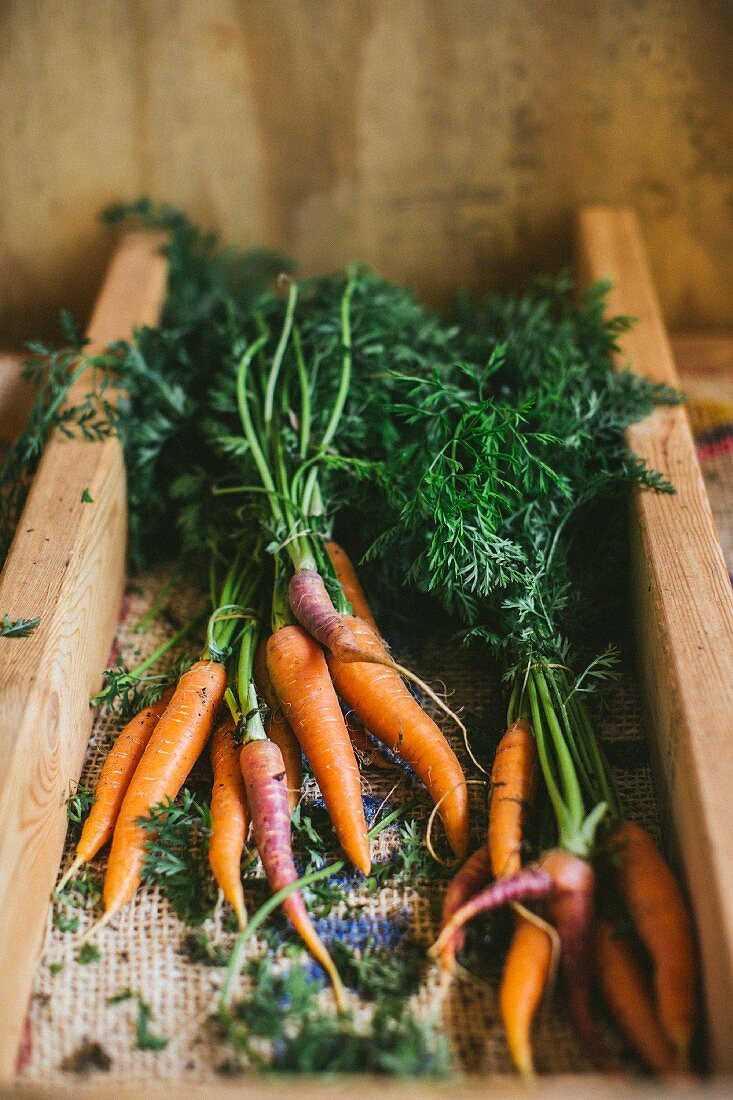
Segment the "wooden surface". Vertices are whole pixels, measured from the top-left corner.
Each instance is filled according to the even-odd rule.
[[[527,275],[571,261],[574,210],[585,202],[622,203],[638,209],[666,316],[674,327],[733,326],[731,197],[733,181],[733,5],[724,0],[305,0],[4,0],[0,5],[0,338],[7,345],[45,333],[61,305],[83,317],[97,288],[109,246],[96,217],[102,204],[146,193],[183,206],[232,241],[272,245],[292,253],[305,272],[363,259],[437,301],[458,287],[512,286]]]
[[[197,1085],[187,1083],[184,1091],[169,1082],[151,1083],[143,1089],[138,1085],[100,1084],[98,1077],[92,1084],[76,1076],[65,1086],[48,1086],[22,1083],[5,1090],[0,1084],[0,1100],[154,1100],[170,1100],[173,1096],[187,1100],[234,1100],[245,1096],[249,1100],[365,1100],[372,1097],[381,1100],[423,1100],[426,1096],[434,1100],[486,1100],[494,1096],[525,1100],[540,1097],[544,1100],[658,1100],[722,1100],[730,1097],[733,1083],[722,1080],[712,1083],[677,1083],[672,1087],[640,1078],[618,1079],[596,1075],[539,1076],[534,1084],[525,1083],[517,1077],[468,1077],[456,1083],[438,1083],[420,1077],[413,1080],[366,1077],[298,1077],[275,1079],[249,1076],[244,1085],[242,1080],[209,1082]]]
[[[25,423],[34,392],[32,385],[22,378],[22,356],[9,353],[0,353],[0,444],[9,442],[15,438]]]
[[[712,374],[733,371],[733,335],[714,333],[682,333],[672,337],[672,348],[680,373],[689,372],[693,374]]]
[[[733,729],[733,592],[716,535],[685,409],[663,408],[629,430],[629,446],[654,468],[665,473],[678,491],[672,496],[640,491],[635,494],[633,522],[634,562],[633,598],[637,627],[638,654],[648,712],[650,737],[693,903],[701,950],[713,1067],[719,1071],[733,1072],[733,761],[730,736]],[[640,322],[623,338],[619,366],[632,362],[635,369],[653,379],[677,385],[678,377],[647,263],[637,221],[630,211],[598,208],[581,212],[578,225],[580,267],[585,282],[607,277],[615,282],[608,303],[609,312],[636,315]]]
[[[90,696],[98,686],[113,637],[123,587],[126,523],[125,478],[120,446],[116,438],[97,443],[66,439],[59,433],[47,445],[0,578],[0,609],[11,617],[42,618],[31,637],[0,639],[0,958],[2,962],[2,1023],[0,1027],[0,1079],[13,1073],[31,985],[67,826],[65,799],[79,776],[91,726]],[[161,241],[134,233],[121,240],[87,330],[94,350],[129,334],[134,325],[156,322],[164,294],[166,265],[157,251]],[[83,490],[88,489],[94,503],[81,502]]]

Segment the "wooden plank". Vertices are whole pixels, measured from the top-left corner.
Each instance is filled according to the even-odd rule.
[[[10,353],[0,353],[0,442],[7,443],[13,440],[21,430],[29,412],[34,390],[31,384],[22,377],[22,369],[23,357]]]
[[[649,731],[695,912],[703,967],[712,1062],[717,1071],[733,1071],[733,756],[730,739],[733,722],[733,593],[717,538],[685,409],[680,407],[661,409],[628,431],[629,446],[674,483],[676,496],[637,491],[633,501],[634,599],[640,669],[648,708]],[[610,312],[637,316],[640,322],[623,339],[618,366],[631,362],[637,371],[657,381],[678,385],[678,377],[634,213],[627,210],[592,208],[581,211],[578,223],[579,263],[584,282],[610,277],[614,285],[607,304]]]
[[[733,110],[733,24],[728,3],[696,0],[533,0],[525,3],[478,0],[175,0],[2,0],[0,14],[0,323],[5,341],[44,331],[63,304],[82,317],[92,300],[109,246],[97,212],[106,203],[144,193],[180,204],[231,241],[265,243],[294,254],[302,272],[330,269],[358,257],[433,299],[452,296],[456,286],[506,285],[571,260],[573,210],[589,196],[635,204],[642,217],[666,314],[679,326],[733,325],[733,299],[730,294]]]
[[[714,333],[686,333],[672,336],[671,340],[674,356],[680,371],[698,374],[733,371],[733,335]]]
[[[93,443],[56,434],[46,447],[0,579],[0,607],[5,615],[42,619],[34,635],[24,639],[0,639],[0,955],[3,962],[3,1019],[0,1031],[0,1079],[12,1075],[31,985],[67,825],[64,803],[71,785],[78,781],[92,720],[88,700],[96,687],[110,649],[123,587],[126,525],[125,477],[120,445],[116,439]],[[160,237],[127,234],[116,251],[88,328],[92,351],[101,350],[112,340],[126,337],[135,325],[156,322],[165,289],[165,262],[159,254]],[[94,503],[80,500],[86,488]]]
[[[412,1080],[367,1076],[317,1076],[273,1079],[261,1075],[249,1074],[229,1082],[214,1080],[203,1083],[159,1081],[150,1080],[143,1088],[139,1083],[106,1083],[97,1076],[91,1083],[77,1076],[60,1085],[19,1082],[12,1088],[0,1089],[0,1100],[141,1100],[170,1100],[172,1094],[191,1100],[235,1100],[245,1095],[248,1100],[365,1100],[370,1097],[385,1100],[482,1100],[491,1097],[505,1097],[509,1100],[569,1100],[670,1100],[730,1100],[732,1083],[721,1080],[713,1082],[679,1081],[674,1086],[636,1077],[623,1078],[598,1075],[543,1075],[530,1084],[515,1076],[469,1076],[447,1083],[418,1078]]]

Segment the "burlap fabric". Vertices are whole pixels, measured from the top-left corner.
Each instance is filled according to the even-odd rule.
[[[213,1080],[227,1054],[206,1026],[222,979],[222,969],[189,962],[179,950],[186,930],[155,888],[144,888],[101,936],[101,960],[83,967],[76,961],[80,937],[94,916],[81,912],[78,932],[62,932],[50,919],[32,997],[21,1075],[36,1081],[69,1080],[63,1066],[85,1042],[98,1042],[109,1064],[100,1076],[129,1082],[172,1079]],[[503,948],[500,936],[488,947],[481,972],[447,981],[436,966],[426,964],[421,986],[412,1003],[416,1013],[438,1018],[450,1038],[458,1069],[489,1074],[511,1073],[496,1000]],[[733,565],[733,382],[718,377],[715,382],[690,376],[686,381],[691,416],[729,570]],[[641,823],[663,842],[641,718],[640,700],[628,665],[609,694],[599,720],[629,817]],[[448,685],[451,705],[461,711],[469,727],[497,737],[501,729],[500,691],[477,651],[437,648],[427,640],[394,638],[394,653],[436,686]],[[352,893],[348,901],[359,904],[359,927],[375,942],[389,942],[391,926],[426,945],[434,939],[442,885],[433,881],[391,882],[376,895]],[[536,1034],[536,1061],[540,1072],[559,1073],[591,1069],[569,1026],[561,996],[556,993],[541,1015]],[[162,576],[137,578],[127,594],[114,651],[131,663],[154,648],[173,627],[157,621],[141,635],[133,629],[161,588]],[[126,987],[144,997],[153,1012],[155,1032],[169,1039],[165,1050],[151,1053],[134,1048],[135,1001],[109,1004],[114,995]],[[114,714],[97,715],[81,781],[86,787],[94,787],[104,755],[121,724]],[[415,795],[420,786],[403,774],[386,774],[373,768],[364,773],[365,790],[379,801],[390,794],[390,806]],[[473,784],[471,794],[474,839],[477,843],[485,832],[486,788]],[[204,928],[214,943],[228,949],[233,939],[219,909]],[[334,910],[328,919],[332,934],[354,938],[353,907],[349,912]],[[449,721],[433,708],[433,714],[454,743],[469,773],[475,775]],[[384,858],[396,840],[390,831],[375,843],[374,859]],[[635,1065],[611,1033],[606,1039],[631,1068]],[[190,594],[183,593],[173,616],[185,617]],[[247,948],[251,958],[267,949],[257,938]],[[310,780],[304,798],[310,802],[319,794]],[[424,824],[430,807],[424,798],[418,816]],[[94,872],[101,877],[106,863],[99,857]],[[247,981],[242,980],[239,996],[247,996]],[[73,858],[68,845],[62,867]]]
[[[22,1076],[36,1080],[68,1079],[69,1060],[87,1042],[99,1043],[110,1066],[99,1074],[129,1081],[182,1078],[199,1081],[210,1080],[227,1056],[207,1025],[224,972],[219,968],[191,963],[180,951],[186,930],[156,888],[143,888],[100,937],[101,959],[84,967],[77,960],[80,938],[95,914],[79,910],[79,929],[68,933],[49,923],[31,1002]],[[450,1038],[459,1068],[497,1074],[511,1071],[495,1000],[503,948],[500,934],[484,956],[483,972],[450,982],[435,965],[426,965],[421,986],[412,1003],[415,1013],[439,1018]],[[393,651],[437,687],[451,685],[450,705],[461,709],[469,728],[499,736],[502,720],[499,688],[477,651],[442,649],[394,638]],[[657,833],[654,794],[641,725],[639,703],[630,674],[625,670],[602,719],[629,814]],[[389,941],[391,925],[426,946],[435,938],[442,883],[427,880],[408,882],[392,881],[376,895],[353,892],[348,901],[358,903],[361,933],[367,927],[372,942]],[[172,627],[158,621],[141,635],[133,629],[161,588],[162,576],[138,577],[127,593],[115,649],[130,664],[154,648]],[[544,1072],[590,1069],[569,1027],[560,996],[555,996],[537,1028],[537,1066]],[[394,805],[414,797],[422,787],[408,776],[369,769],[363,774],[367,794]],[[124,988],[140,994],[152,1009],[154,1031],[170,1040],[163,1051],[151,1052],[135,1049],[136,1002],[109,1003]],[[122,723],[114,714],[97,715],[81,781],[93,789],[106,751]],[[485,834],[486,788],[479,784],[470,786],[475,843]],[[355,943],[351,905],[348,914],[335,909],[329,917],[330,931]],[[216,944],[229,948],[234,935],[225,928],[221,909],[203,927]],[[465,752],[448,719],[432,710],[473,775]],[[393,830],[379,838],[372,855],[379,861],[398,840]],[[425,825],[430,806],[425,796],[414,815]],[[263,953],[266,944],[256,939],[248,946],[248,958]],[[306,785],[305,800],[313,800],[318,793],[312,780]],[[93,865],[101,878],[106,860],[100,856]],[[62,867],[72,861],[72,847],[68,844]],[[173,603],[176,617],[187,612]],[[238,993],[246,997],[246,979]]]

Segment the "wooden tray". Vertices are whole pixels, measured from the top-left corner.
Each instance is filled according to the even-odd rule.
[[[109,650],[123,578],[124,474],[116,441],[94,444],[53,439],[45,453],[0,582],[0,612],[43,617],[38,631],[26,641],[0,640],[0,937],[6,1009],[0,1040],[0,1079],[11,1080],[43,928],[66,829],[64,802],[70,784],[77,782],[90,727],[88,698],[98,682]],[[718,1072],[733,1072],[733,756],[726,746],[733,713],[733,599],[684,408],[662,409],[629,432],[630,446],[674,481],[676,496],[635,493],[633,599],[638,632],[639,666],[662,807],[692,894],[701,950],[712,1067]],[[588,209],[578,219],[579,268],[584,282],[608,276],[614,283],[608,309],[638,317],[640,322],[625,338],[618,365],[631,361],[638,372],[675,385],[677,377],[635,218],[628,210]],[[155,240],[134,233],[124,238],[114,259],[88,332],[97,345],[127,334],[134,324],[155,321],[163,294],[164,269]],[[249,1095],[276,1095],[294,1089],[255,1080],[247,1084]],[[610,1095],[619,1086],[586,1077],[590,1095]],[[464,1087],[437,1086],[434,1092],[459,1097],[473,1092],[470,1082]],[[542,1091],[551,1096],[568,1084],[542,1078]],[[322,1095],[323,1084],[297,1084],[300,1095]],[[212,1083],[200,1095],[228,1095],[232,1089]],[[387,1095],[404,1095],[403,1082],[378,1087]],[[87,486],[98,506],[79,503]],[[35,1096],[40,1089],[28,1083],[21,1091]],[[344,1091],[364,1092],[362,1083]],[[187,1096],[200,1092],[186,1085]]]

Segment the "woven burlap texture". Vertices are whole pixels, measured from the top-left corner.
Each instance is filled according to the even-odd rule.
[[[186,930],[156,888],[144,887],[100,936],[101,959],[84,967],[77,960],[80,938],[95,916],[80,910],[79,930],[70,934],[53,925],[51,912],[30,1006],[27,1051],[22,1077],[38,1081],[69,1079],[61,1065],[86,1042],[98,1042],[111,1062],[103,1077],[128,1082],[171,1079],[211,1081],[227,1054],[206,1025],[223,977],[223,969],[191,963],[179,950]],[[437,966],[426,964],[422,985],[411,1004],[416,1013],[438,1018],[450,1038],[458,1067],[488,1074],[512,1072],[495,1001],[502,957],[498,948],[494,958],[490,951],[485,971],[469,979],[446,980]],[[499,687],[479,655],[461,648],[406,645],[398,638],[393,639],[395,653],[439,689],[449,684],[451,705],[460,709],[470,728],[500,735],[502,718]],[[654,793],[641,726],[639,702],[630,676],[625,672],[613,690],[601,724],[616,765],[620,787],[630,816],[658,833]],[[435,909],[443,885],[433,882],[403,884],[394,881],[377,894],[351,895],[364,918],[376,926],[395,919],[408,923],[410,937],[427,946],[436,936]],[[160,590],[164,578],[159,575],[138,578],[126,595],[114,651],[130,665],[155,647],[174,627],[159,620],[137,635],[133,629]],[[569,1027],[560,996],[556,994],[539,1021],[536,1044],[537,1064],[541,1072],[564,1072],[590,1069]],[[93,789],[106,751],[122,723],[114,714],[98,713],[80,782]],[[159,1053],[135,1049],[136,1002],[109,1003],[124,988],[140,995],[151,1007],[154,1031],[169,1040]],[[371,769],[363,777],[370,794],[396,805],[421,789],[412,778]],[[475,845],[486,833],[486,788],[478,783],[470,788]],[[234,936],[224,928],[221,909],[203,927],[216,944],[229,947]],[[467,774],[474,774],[449,718],[432,711],[467,766]],[[372,855],[378,860],[395,841],[393,832],[379,839]],[[265,944],[255,938],[247,947],[248,958],[264,952]],[[431,805],[424,795],[418,816],[424,824]],[[173,615],[180,620],[189,610],[173,602]],[[311,780],[305,791],[306,801],[318,796]],[[106,860],[97,858],[94,873],[101,878]],[[69,843],[61,867],[67,867],[73,856]],[[245,979],[237,995],[247,996]]]

